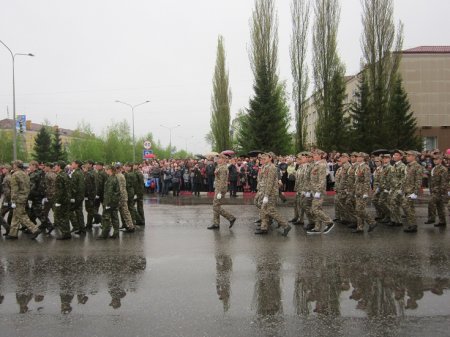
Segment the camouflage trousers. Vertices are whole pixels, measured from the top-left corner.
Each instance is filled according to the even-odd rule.
[[[54,209],[54,202],[51,200],[49,200],[43,205],[42,210],[41,217],[42,225],[46,226],[50,226],[52,225],[50,220],[49,217],[50,210]]]
[[[261,193],[257,192],[254,198],[254,205],[259,209],[261,209],[263,196],[262,197]]]
[[[436,212],[439,218],[439,223],[446,223],[445,204],[446,200],[447,200],[445,195],[441,195],[436,193],[432,193],[431,198],[428,204],[428,220],[431,221],[435,221],[436,216]]]
[[[61,206],[56,207],[55,205],[54,210],[54,224],[60,231],[63,236],[69,236],[70,234],[70,205],[61,204]]]
[[[368,212],[367,210],[367,206],[369,202],[369,198],[364,198],[361,196],[356,196],[355,201],[355,210],[357,221],[357,229],[359,230],[363,230],[364,228],[364,224],[366,223],[370,225],[374,225],[375,221],[372,217]]]
[[[355,203],[355,197],[353,192],[349,193],[345,193],[344,201],[343,203],[344,209],[343,220],[350,222],[356,222]]]
[[[132,220],[131,215],[128,208],[128,202],[124,200],[120,200],[119,203],[119,211],[122,222],[122,226],[127,228],[129,229],[133,229],[134,227],[133,221]],[[103,212],[104,214],[106,210],[104,208]]]
[[[308,219],[309,223],[313,223],[313,221],[311,213],[311,199],[310,197],[308,198],[304,195],[298,192],[296,195],[295,206],[294,211],[295,209],[295,213],[294,218],[296,218],[299,223],[303,223],[304,222],[305,214]]]
[[[71,203],[70,206],[70,214],[69,218],[72,225],[74,231],[79,231],[83,232],[85,231],[85,227],[83,211],[83,201],[76,201],[75,203]]]
[[[141,226],[145,226],[145,218],[143,204],[143,196],[139,196],[139,194],[136,200],[136,210],[137,208],[136,217],[136,224]]]
[[[376,192],[376,190],[372,198],[372,204],[373,204],[376,211],[376,217],[379,218],[384,218],[384,213],[383,209],[381,205],[381,196],[382,192],[380,191]]]
[[[342,221],[346,221],[346,206],[345,201],[346,203],[346,197],[344,193],[342,192],[337,192],[335,196],[335,218]]]
[[[381,212],[380,217],[381,217],[385,220],[391,221],[390,220],[390,215],[389,200],[390,194],[387,192],[381,191],[379,194],[378,202],[378,206]]]
[[[26,209],[27,212],[30,220],[35,224],[37,223],[37,218],[42,224],[42,208],[43,210],[42,204],[42,200],[35,199],[28,202],[28,206]]]
[[[102,236],[106,237],[107,236],[108,236],[112,225],[113,229],[113,235],[119,233],[119,219],[118,212],[117,208],[110,208],[108,209],[103,211],[102,218]]]
[[[95,199],[85,199],[85,208],[87,215],[86,223],[86,227],[92,227],[94,221],[94,217],[96,213],[95,208]]]
[[[129,197],[128,200],[127,204],[130,215],[132,220],[133,226],[137,225],[136,224],[137,214],[135,206],[135,200],[132,198],[134,197]]]
[[[268,203],[262,205],[260,214],[261,216],[261,230],[268,230],[270,220],[272,219],[276,221],[277,221],[278,225],[284,228],[288,226],[286,219],[282,216],[281,215],[276,208],[276,198],[269,198],[269,199]]]
[[[415,201],[409,198],[404,198],[403,201],[402,207],[404,212],[406,216],[406,224],[410,226],[416,226],[415,204]]]
[[[332,219],[324,212],[323,207],[323,198],[313,198],[311,208],[311,213],[314,220],[315,226],[314,230],[318,231],[322,231],[322,226],[323,224],[332,223]]]
[[[404,195],[398,191],[392,191],[389,196],[389,208],[391,221],[395,223],[402,223],[401,212],[404,200]]]
[[[33,233],[37,231],[38,230],[38,226],[33,223],[29,218],[27,213],[25,209],[26,205],[25,203],[16,203],[16,208],[14,209],[11,226],[10,228],[9,235],[17,237],[18,233],[19,225],[23,225],[27,228]]]
[[[2,205],[0,211],[0,225],[4,227],[7,233],[9,232],[10,227],[12,220],[13,213],[13,209],[11,208],[9,202],[7,205],[3,204]],[[8,214],[6,222],[4,218],[6,214]]]
[[[219,200],[215,195],[213,202],[213,224],[216,225],[220,225],[220,216],[224,217],[229,221],[233,220],[235,217],[231,214],[223,209],[221,206],[222,204],[221,199]]]

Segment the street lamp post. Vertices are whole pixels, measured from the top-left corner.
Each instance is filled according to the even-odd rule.
[[[131,108],[132,116],[132,129],[133,147],[133,162],[137,161],[136,160],[135,155],[135,135],[134,116],[134,109],[139,106],[150,102],[148,99],[147,101],[134,105],[132,105],[128,103],[118,100],[117,100],[114,102],[124,104],[130,107]]]
[[[29,56],[33,57],[34,55],[35,54],[27,53],[28,54],[22,53],[13,53],[9,47],[2,41],[0,39],[0,43],[4,45],[8,50],[10,53],[12,58],[12,62],[13,92],[13,145],[13,160],[17,160],[17,138],[16,121],[16,117],[15,98],[15,57],[18,56]]]
[[[160,126],[165,128],[169,130],[169,137],[170,135],[169,142],[169,150],[170,152],[169,154],[171,157],[172,153],[172,148],[171,144],[172,134],[172,130],[176,128],[182,126],[179,124],[177,125],[172,127],[168,127],[161,124]]]

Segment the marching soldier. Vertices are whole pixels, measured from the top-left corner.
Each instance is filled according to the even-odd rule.
[[[401,218],[401,210],[404,200],[404,185],[406,174],[406,165],[402,161],[403,155],[404,157],[404,152],[400,150],[395,150],[393,154],[393,159],[396,163],[391,167],[390,178],[391,188],[389,194],[389,206],[390,212],[391,222],[388,226],[403,226]]]
[[[362,152],[357,154],[357,161],[355,171],[355,211],[357,219],[357,228],[352,231],[354,233],[364,233],[364,224],[367,223],[369,224],[368,232],[371,232],[376,227],[376,223],[374,219],[368,214],[367,210],[367,206],[369,199],[370,184],[371,174],[370,169],[365,160],[369,156],[366,154]]]
[[[38,226],[31,221],[28,216],[25,209],[30,192],[30,178],[23,170],[23,162],[19,160],[13,161],[13,168],[14,172],[11,177],[11,208],[14,209],[11,227],[9,232],[5,238],[8,239],[13,240],[18,238],[18,230],[20,225],[26,226],[32,233],[31,239],[36,239],[41,232]]]
[[[104,165],[103,162],[97,162],[96,164],[97,176],[98,180],[97,181],[97,195],[96,195],[94,204],[95,210],[94,223],[101,223],[101,216],[99,213],[99,208],[103,201],[104,193],[104,186],[108,176],[103,168]]]
[[[53,170],[54,165],[50,163],[46,163],[44,166],[44,197],[42,201],[43,208],[42,211],[42,226],[46,228],[49,235],[53,231],[54,227],[49,218],[49,214],[50,210],[54,210],[54,202],[55,188],[56,178],[57,174]]]
[[[134,227],[136,224],[136,210],[134,206],[135,202],[137,198],[135,191],[135,187],[137,183],[137,179],[136,175],[132,171],[132,164],[128,163],[124,165],[125,172],[124,174],[126,182],[127,198],[128,196],[127,203],[128,208]]]
[[[74,160],[71,165],[72,170],[71,179],[71,197],[70,201],[71,205],[70,212],[70,221],[72,224],[73,229],[71,230],[76,234],[82,235],[86,233],[83,211],[83,201],[85,197],[85,185],[84,176],[81,170],[82,162],[78,160]]]
[[[448,171],[446,167],[442,164],[442,154],[435,154],[433,159],[435,166],[431,172],[431,182],[430,184],[431,198],[428,205],[428,221],[425,222],[425,224],[431,224],[435,223],[436,214],[436,210],[439,218],[439,222],[433,226],[438,227],[446,227],[445,208],[445,202],[447,197],[448,179]]]
[[[126,186],[126,181],[125,177],[122,173],[122,166],[119,162],[115,164],[116,171],[115,175],[119,183],[120,192],[119,205],[119,211],[122,222],[122,226],[125,227],[125,232],[134,232],[135,228],[128,208],[128,194]]]
[[[309,161],[310,153],[308,152],[301,152],[300,155],[299,167],[296,173],[296,178],[295,189],[299,198],[297,208],[298,206],[298,221],[293,224],[298,225],[303,225],[306,230],[311,229],[314,222],[312,216],[310,212],[310,198],[306,195],[310,195],[309,188],[309,178],[308,174],[310,167]],[[304,225],[304,219],[305,213],[308,220],[308,224]]]
[[[419,191],[422,183],[423,169],[421,165],[417,162],[417,158],[418,152],[414,151],[407,151],[406,154],[407,163],[406,172],[406,176],[404,186],[404,193],[405,197],[403,201],[403,209],[405,214],[408,227],[403,232],[412,233],[417,232],[417,228],[414,204],[418,197]]]
[[[379,157],[375,157],[374,160],[375,165],[375,169],[373,173],[373,188],[374,194],[373,192],[372,202],[374,206],[376,211],[376,215],[375,220],[381,220],[383,217],[383,212],[382,208],[380,204],[380,197],[382,193],[381,187],[381,183],[383,167],[381,162],[381,158]]]
[[[226,211],[221,207],[222,203],[222,199],[226,196],[228,180],[229,171],[226,164],[227,160],[227,156],[220,154],[217,161],[218,163],[214,173],[215,175],[215,193],[213,203],[213,224],[207,227],[207,229],[215,230],[220,228],[220,216],[225,217],[229,222],[229,228],[232,228],[236,220],[236,217]]]
[[[392,169],[391,162],[391,158],[390,154],[384,154],[380,157],[382,157],[382,169],[380,175],[379,185],[380,193],[378,201],[379,203],[379,207],[381,212],[380,216],[382,219],[378,221],[381,223],[387,224],[391,222],[390,212],[389,205],[389,192],[391,188],[391,184],[390,180],[392,175],[391,174]]]
[[[301,201],[301,189],[302,185],[300,181],[301,171],[301,162],[302,154],[304,153],[301,153],[297,154],[296,159],[297,169],[294,174],[295,175],[295,179],[294,190],[296,193],[294,205],[294,218],[288,221],[296,225],[302,225],[304,224],[299,222],[300,215]]]
[[[0,212],[0,225],[5,228],[5,236],[9,233],[13,212],[11,206],[11,167],[9,164],[5,164],[2,168],[3,173],[4,177],[3,176],[2,186],[3,198],[1,207]],[[3,219],[7,213],[8,215],[7,220]]]
[[[271,152],[263,155],[262,159],[265,166],[264,171],[261,177],[263,180],[261,192],[262,197],[261,216],[261,228],[256,230],[254,234],[267,234],[270,219],[276,220],[279,226],[283,228],[282,236],[287,236],[287,235],[291,229],[291,227],[284,218],[280,215],[276,209],[276,202],[279,195],[279,191],[278,172],[276,167],[271,160],[276,156]]]
[[[110,238],[114,239],[119,237],[119,224],[118,211],[120,196],[120,187],[119,182],[116,175],[116,168],[109,166],[106,167],[106,172],[108,175],[104,188],[104,197],[103,201],[104,209],[102,217],[102,231],[101,235],[97,238],[98,240]],[[113,233],[110,237],[109,234],[112,225],[113,229]]]
[[[40,169],[37,161],[31,161],[29,164],[30,193],[28,199],[28,200],[31,205],[28,209],[29,219],[35,224],[37,224],[37,219],[39,219],[42,226],[42,201],[44,197],[44,184],[43,173]]]
[[[135,163],[133,165],[133,171],[137,178],[135,189],[136,197],[136,207],[137,211],[136,216],[136,221],[137,225],[144,226],[145,226],[145,217],[143,205],[144,189],[144,178],[143,174],[139,168],[139,164]]]
[[[95,214],[96,214],[95,209],[95,202],[97,194],[98,182],[98,176],[97,172],[93,169],[94,161],[88,160],[85,164],[85,176],[84,174],[85,182],[85,208],[87,215],[86,226],[86,230],[92,230]]]
[[[323,159],[324,152],[322,150],[316,149],[313,153],[314,164],[310,173],[310,181],[311,193],[313,197],[311,209],[311,212],[315,222],[315,228],[307,231],[307,234],[328,234],[334,226],[332,220],[322,209],[323,200],[326,190],[326,169],[327,171],[326,163]],[[325,228],[322,233],[322,225],[325,224]]]
[[[349,155],[346,153],[342,153],[338,160],[339,167],[335,175],[335,189],[336,193],[335,200],[335,221],[344,224],[348,223],[347,214],[348,212],[345,210],[347,209],[346,202],[347,196],[346,189],[348,177],[348,171],[350,167],[349,160]]]
[[[66,163],[63,161],[58,161],[54,166],[54,171],[56,175],[55,182],[54,207],[54,226],[60,229],[61,235],[56,238],[58,240],[68,240],[72,238],[71,234],[70,225],[70,216],[72,204],[70,200],[71,200],[72,183],[68,175],[65,171]]]
[[[353,151],[350,156],[350,160],[351,162],[349,167],[347,171],[347,180],[345,185],[345,213],[344,218],[348,220],[349,224],[348,227],[353,229],[357,227],[356,221],[355,206],[355,177],[356,163],[357,153]]]

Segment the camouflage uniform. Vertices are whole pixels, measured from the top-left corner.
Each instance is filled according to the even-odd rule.
[[[403,189],[405,196],[402,207],[406,216],[406,221],[409,226],[416,226],[416,221],[415,210],[414,205],[415,201],[409,197],[412,193],[418,196],[422,182],[423,169],[421,165],[416,161],[407,164],[406,171],[406,175]]]
[[[309,220],[310,224],[312,224],[315,222],[311,210],[312,210],[312,206],[313,196],[311,192],[311,171],[314,165],[313,163],[306,163],[305,166],[305,176],[304,184],[305,194],[303,198],[302,199],[302,208],[306,214]]]
[[[388,163],[383,166],[380,176],[379,185],[380,191],[380,195],[378,200],[381,213],[380,216],[382,218],[381,222],[385,222],[387,223],[391,221],[390,219],[389,196],[389,192],[391,188],[392,165]]]
[[[7,235],[9,232],[10,227],[13,214],[13,211],[11,207],[11,174],[9,171],[4,177],[2,182],[3,198],[0,213],[1,218],[0,219],[0,225],[4,227]],[[4,220],[4,216],[8,213],[7,221]]]
[[[106,181],[104,188],[104,196],[103,203],[104,209],[102,219],[102,237],[107,237],[110,231],[111,224],[113,228],[113,233],[112,237],[117,237],[119,234],[119,226],[118,209],[120,197],[120,188],[119,181],[116,175],[110,175]]]
[[[336,193],[335,200],[335,218],[339,221],[344,222],[349,221],[347,213],[348,213],[347,208],[346,202],[347,198],[347,194],[346,189],[348,177],[348,171],[351,165],[347,161],[338,169],[335,175],[335,189]]]
[[[89,168],[84,176],[85,180],[85,209],[87,213],[86,228],[91,229],[94,221],[94,217],[96,213],[95,210],[95,202],[97,194],[98,178],[97,172],[93,168]]]
[[[44,180],[44,175],[42,170],[38,169],[29,174],[30,182],[30,193],[28,199],[31,203],[31,206],[27,209],[29,217],[32,222],[36,224],[36,220],[39,219],[42,224],[42,201],[44,197],[45,193]]]
[[[347,171],[347,180],[344,186],[345,194],[345,212],[343,216],[348,222],[354,223],[358,220],[356,219],[355,206],[355,179],[356,163],[354,164],[348,164],[350,165]]]
[[[126,187],[128,199],[127,198],[127,203],[128,209],[132,219],[133,225],[136,225],[136,210],[134,206],[136,195],[135,191],[135,187],[137,183],[137,178],[133,171],[129,171],[124,174],[126,181]]]
[[[390,215],[392,224],[397,225],[402,224],[401,213],[401,209],[404,202],[404,185],[406,174],[406,165],[400,160],[395,163],[391,168],[390,176],[391,190],[390,188],[389,203]]]
[[[30,179],[28,175],[21,169],[17,169],[12,175],[11,180],[11,203],[15,203],[16,207],[14,210],[13,215],[11,227],[9,233],[10,237],[17,237],[18,233],[19,226],[22,225],[26,226],[32,233],[38,232],[38,227],[30,220],[27,214],[25,209],[28,199],[30,192]]]
[[[136,217],[136,224],[141,226],[145,226],[145,218],[143,205],[144,189],[145,188],[144,183],[144,177],[142,173],[139,169],[137,169],[133,171],[136,177],[135,193],[137,198],[136,201],[136,210],[137,208]]]
[[[215,175],[215,193],[213,203],[213,226],[220,226],[220,216],[224,217],[231,222],[236,218],[233,215],[226,211],[221,207],[222,201],[226,194],[228,185],[228,173],[229,171],[226,164],[222,164],[217,166],[214,173]],[[217,196],[220,192],[221,196],[221,199],[218,199]]]
[[[357,231],[363,231],[365,222],[369,224],[369,230],[371,230],[375,224],[375,220],[368,214],[367,209],[367,205],[369,200],[370,182],[371,174],[369,166],[365,162],[356,164],[355,173],[355,211],[357,219]]]
[[[265,165],[264,165],[262,166],[261,166],[258,172],[257,181],[257,193],[255,194],[254,203],[256,207],[260,210],[261,208],[262,201],[262,197],[261,190],[263,186],[262,183],[262,174]]]
[[[54,198],[55,192],[56,172],[50,171],[45,173],[44,180],[44,194],[45,198],[43,204],[42,215],[41,219],[43,225],[52,228],[52,225],[49,218],[49,214],[50,210],[54,210]]]
[[[128,195],[126,185],[126,181],[125,176],[121,173],[119,172],[115,174],[117,178],[119,183],[120,194],[119,205],[119,210],[120,216],[122,220],[122,226],[127,228],[128,229],[133,229],[134,225],[128,208]]]
[[[438,164],[432,169],[431,174],[430,188],[431,192],[431,198],[428,205],[428,222],[435,222],[436,210],[439,218],[439,223],[444,224],[446,223],[445,212],[445,203],[447,199],[448,177],[448,171],[446,167],[441,164]]]
[[[309,223],[313,223],[312,217],[310,211],[310,204],[308,208],[307,203],[311,201],[306,195],[309,193],[309,185],[308,183],[309,179],[308,174],[310,167],[309,163],[305,163],[300,166],[296,172],[296,180],[295,184],[296,198],[296,212],[295,217],[298,218],[298,223],[303,224],[305,213],[309,221]]]
[[[373,174],[373,187],[374,193],[372,198],[372,202],[374,206],[376,211],[377,219],[382,219],[384,214],[383,209],[381,206],[380,199],[383,192],[381,188],[381,182],[383,171],[383,166],[377,166]]]
[[[310,185],[311,191],[313,198],[311,208],[311,213],[313,217],[315,224],[314,230],[321,232],[322,230],[322,224],[328,224],[332,223],[332,219],[323,211],[322,207],[323,201],[323,197],[326,192],[326,186],[327,164],[323,159],[314,163],[311,170],[310,175]],[[313,196],[317,193],[321,195],[319,198]]]
[[[85,185],[84,176],[80,169],[78,168],[72,172],[71,179],[71,198],[70,217],[70,221],[72,224],[73,230],[81,233],[85,233],[85,227],[83,211],[83,201],[85,197]]]
[[[262,174],[261,177],[263,181],[262,183],[261,194],[262,198],[267,197],[269,201],[265,204],[263,203],[261,207],[261,231],[267,231],[268,229],[270,219],[273,219],[277,221],[278,225],[284,228],[288,228],[289,227],[287,222],[278,212],[276,208],[276,202],[279,195],[278,175],[278,171],[276,166],[272,163],[266,165]]]
[[[103,203],[104,193],[104,186],[108,177],[108,176],[104,169],[102,169],[97,171],[97,179],[98,177],[97,184],[97,194],[98,198],[96,197],[94,205],[95,205],[95,213],[98,214],[100,205]]]
[[[70,237],[70,224],[69,220],[71,213],[71,209],[72,205],[70,202],[71,197],[72,183],[69,177],[63,168],[56,176],[55,183],[54,206],[54,225],[59,228],[63,237]]]

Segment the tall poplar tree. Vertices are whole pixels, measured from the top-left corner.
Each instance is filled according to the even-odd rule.
[[[289,110],[284,83],[280,83],[278,76],[278,21],[274,5],[274,0],[255,0],[255,6],[250,23],[251,35],[251,45],[249,53],[251,66],[254,76],[254,95],[250,100],[246,115],[242,117],[241,129],[238,137],[239,147],[244,151],[259,149],[267,151],[272,151],[278,154],[286,154],[292,152],[291,138],[288,132],[289,124]]]
[[[307,42],[307,37],[309,25],[309,21],[310,5],[309,0],[292,0],[291,6],[292,28],[292,33],[290,49],[291,65],[291,70],[293,78],[293,91],[292,96],[294,103],[296,133],[295,134],[295,152],[304,151],[306,139],[305,108],[305,101],[309,83],[307,63],[306,64]]]
[[[210,123],[212,135],[212,140],[213,150],[219,152],[231,148],[230,131],[230,115],[231,93],[229,86],[229,77],[228,72],[226,69],[225,50],[222,36],[218,36],[218,41],[216,63],[213,80],[213,92],[211,100],[211,118]]]
[[[313,31],[313,72],[315,89],[314,102],[318,117],[316,125],[316,138],[317,146],[325,150],[341,150],[346,148],[348,130],[344,117],[344,109],[343,100],[345,96],[344,67],[337,53],[337,35],[340,13],[340,8],[338,0],[316,0],[314,8],[315,15],[315,19]]]

